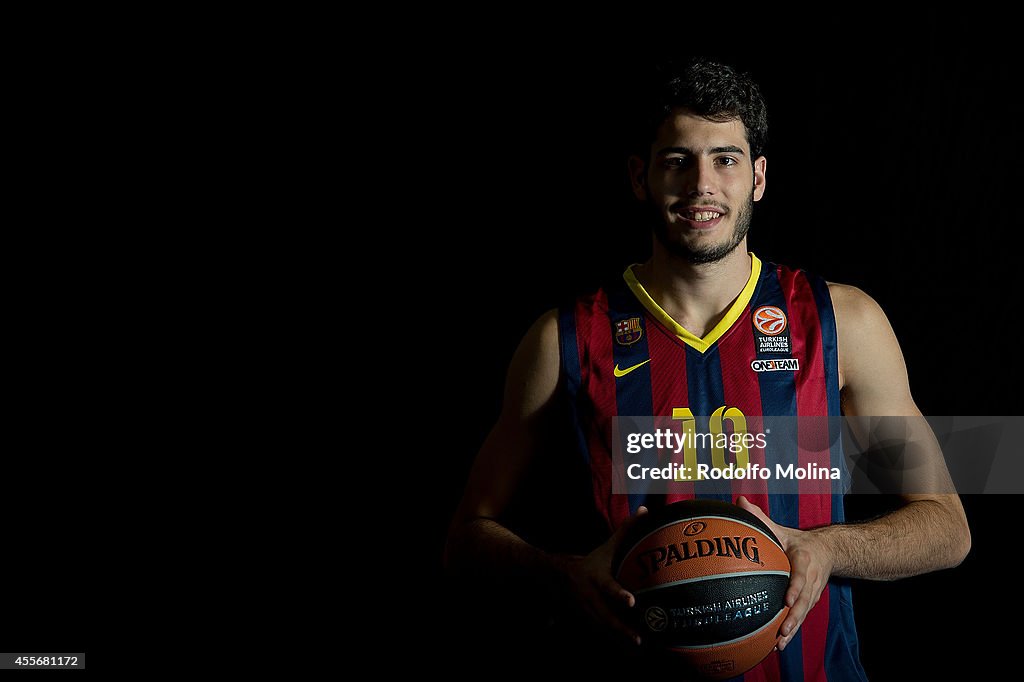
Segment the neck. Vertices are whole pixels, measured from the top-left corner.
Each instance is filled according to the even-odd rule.
[[[685,329],[699,337],[705,337],[723,317],[725,313],[741,292],[751,274],[751,259],[747,251],[745,238],[740,245],[720,261],[704,264],[694,264],[668,253],[656,240],[652,257],[648,262],[635,269],[637,279],[662,309]]]

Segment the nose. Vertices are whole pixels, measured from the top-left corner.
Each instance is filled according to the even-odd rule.
[[[714,181],[713,160],[709,158],[700,158],[694,162],[685,177],[685,184],[683,188],[687,195],[692,197],[714,195],[717,188]]]

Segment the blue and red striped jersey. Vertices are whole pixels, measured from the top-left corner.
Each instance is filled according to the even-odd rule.
[[[650,506],[693,497],[714,497],[734,502],[733,494],[708,494],[692,489],[651,500],[642,495],[613,492],[613,420],[619,416],[670,417],[682,410],[705,417],[723,408],[739,414],[778,417],[837,417],[840,413],[836,324],[827,282],[805,272],[761,261],[751,253],[751,275],[743,290],[717,326],[700,339],[676,323],[648,294],[628,267],[621,280],[559,311],[559,332],[562,370],[580,449],[589,465],[595,506],[613,531],[642,504]],[[737,680],[829,681],[866,679],[859,657],[849,584],[833,579],[784,652],[773,652],[766,660]],[[805,529],[844,521],[842,485],[833,485],[831,494],[821,494],[821,485],[794,480],[786,485],[765,486],[761,493],[743,493],[780,525]],[[833,461],[815,463],[843,468],[840,439],[834,439],[823,455]],[[760,452],[763,466],[774,466],[771,446]]]

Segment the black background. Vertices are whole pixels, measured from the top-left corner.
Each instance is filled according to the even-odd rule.
[[[924,415],[1020,414],[1018,341],[1020,229],[1018,198],[1024,183],[1020,153],[1023,110],[1017,97],[1021,60],[959,44],[926,41],[913,49],[796,50],[791,58],[715,55],[755,75],[768,103],[770,119],[766,196],[756,207],[748,246],[761,257],[858,286],[876,299],[887,313],[906,357],[913,394]],[[498,413],[505,369],[519,340],[537,316],[571,296],[593,291],[603,279],[648,256],[650,235],[638,225],[623,161],[626,113],[638,70],[661,53],[631,55],[630,51],[523,47],[507,52],[481,42],[449,60],[436,58],[412,71],[430,93],[412,97],[396,123],[418,159],[408,173],[416,195],[427,220],[406,219],[409,250],[406,289],[415,292],[409,318],[415,321],[419,361],[447,369],[428,378],[430,407],[420,426],[443,450],[422,500],[433,579],[444,585],[439,566],[444,535],[476,450]],[[998,645],[1018,620],[1005,534],[1018,500],[1008,496],[964,496],[973,535],[973,551],[958,569],[890,583],[857,582],[854,595],[863,661],[871,679],[911,679],[940,674],[965,655],[975,672],[1015,669]],[[446,617],[421,636],[443,667],[455,670],[471,655],[466,629],[487,638],[487,603],[478,603],[470,613],[447,602],[449,592],[439,591],[432,605]],[[885,499],[848,498],[848,514],[863,519],[884,509]],[[504,652],[519,659],[529,651]]]

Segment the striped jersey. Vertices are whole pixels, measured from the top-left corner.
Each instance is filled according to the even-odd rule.
[[[777,417],[838,417],[840,413],[836,325],[827,282],[808,273],[761,261],[751,253],[751,277],[719,323],[702,339],[680,326],[653,300],[628,267],[620,281],[559,310],[559,336],[562,370],[580,449],[590,468],[594,505],[613,531],[643,503],[649,507],[695,497],[711,497],[736,502],[727,484],[712,495],[685,483],[659,498],[613,490],[613,423],[617,417],[671,417],[683,414],[706,421],[713,414]],[[830,681],[867,679],[860,663],[849,584],[833,579],[786,650],[774,653],[738,680]],[[780,525],[805,529],[844,521],[842,482],[835,481],[823,494],[820,481],[774,481],[753,492],[746,486],[742,493]],[[816,465],[844,469],[840,439],[834,437],[822,448],[813,448]],[[770,468],[782,454],[770,444],[751,455],[751,461]],[[801,450],[798,463],[805,464],[806,455]]]

